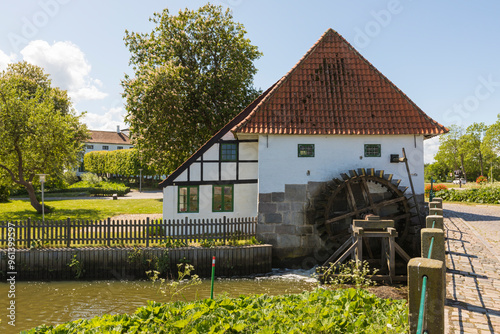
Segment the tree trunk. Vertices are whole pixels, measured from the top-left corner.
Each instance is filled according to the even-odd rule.
[[[479,152],[479,159],[480,165],[481,175],[484,176],[483,161],[481,152]]]
[[[462,154],[460,155],[461,161],[461,167],[464,177],[465,180],[467,181],[466,173],[464,167],[464,155]]]
[[[40,214],[42,213],[42,206],[41,204],[36,197],[35,190],[32,184],[28,182],[22,182],[22,184],[26,189],[28,191],[28,195],[30,199],[30,202],[34,209]],[[44,208],[45,213],[49,213],[49,211],[48,206]]]

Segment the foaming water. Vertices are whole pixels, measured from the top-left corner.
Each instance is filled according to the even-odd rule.
[[[91,318],[105,314],[132,313],[139,307],[143,306],[150,300],[161,302],[171,301],[169,296],[162,295],[158,290],[159,284],[154,285],[149,281],[58,281],[54,282],[16,282],[16,327],[9,326],[6,309],[9,301],[7,297],[8,287],[6,283],[0,283],[0,310],[5,310],[0,312],[0,333],[14,333],[44,324],[50,325],[57,324],[81,318]],[[274,270],[268,275],[251,278],[225,279],[216,279],[214,287],[214,295],[226,294],[232,297],[236,297],[240,295],[259,294],[277,295],[298,293],[312,290],[317,284],[317,280],[311,277],[311,271],[295,270]],[[175,300],[192,300],[210,298],[210,280],[203,280],[201,284],[184,290],[181,296],[177,296]]]

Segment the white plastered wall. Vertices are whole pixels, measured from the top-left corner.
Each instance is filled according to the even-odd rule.
[[[384,170],[386,174],[393,174],[394,179],[402,179],[401,186],[409,186],[408,175],[404,163],[390,163],[390,154],[398,154],[402,158],[402,148],[405,148],[416,194],[424,194],[423,136],[405,135],[382,136],[346,135],[329,136],[283,135],[261,135],[259,139],[259,193],[285,192],[285,184],[306,184],[310,182],[324,182],[333,178],[340,178],[340,173],[348,173],[349,170],[361,168],[374,168],[378,170]],[[298,144],[315,144],[315,157],[298,157]],[[364,144],[381,144],[381,157],[364,157]]]
[[[204,219],[221,218],[225,216],[229,218],[236,218],[253,217],[257,216],[257,184],[234,184],[234,212],[212,212],[212,185],[199,185],[200,194],[199,203],[200,207],[198,213],[178,213],[178,186],[168,186],[163,189],[163,219],[183,219],[187,217],[191,219]]]

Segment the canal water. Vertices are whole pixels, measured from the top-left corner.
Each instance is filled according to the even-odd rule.
[[[132,313],[139,307],[144,306],[148,300],[167,302],[170,297],[164,296],[158,291],[158,282],[155,286],[151,281],[57,281],[53,282],[17,282],[15,288],[15,299],[8,298],[9,286],[5,283],[0,283],[0,333],[16,333],[43,324],[52,325],[82,318],[91,318],[105,314]],[[317,281],[310,277],[311,271],[274,270],[270,275],[252,278],[226,279],[216,279],[214,287],[214,295],[225,294],[232,297],[236,297],[242,294],[266,294],[273,295],[297,293],[314,289],[317,285]],[[194,286],[183,291],[182,296],[177,296],[177,300],[188,300],[202,299],[210,297],[210,280],[203,280],[201,285]],[[8,309],[10,300],[15,300],[15,328],[9,325]]]

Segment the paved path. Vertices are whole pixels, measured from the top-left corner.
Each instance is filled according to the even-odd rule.
[[[472,206],[445,203],[444,207],[447,260],[447,284],[445,313],[446,317],[446,333],[500,333],[500,207],[483,205]]]

